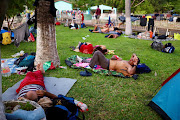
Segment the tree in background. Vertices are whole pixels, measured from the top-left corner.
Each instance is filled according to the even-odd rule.
[[[34,10],[33,4],[34,2],[34,0],[9,0],[8,5],[8,9],[5,16],[6,16],[6,19],[8,23],[8,28],[10,28],[13,22],[14,18],[16,15],[21,13],[25,10],[25,6],[27,6],[29,9]],[[10,23],[10,18],[12,18],[12,20]]]
[[[147,14],[156,12],[157,13],[161,12],[160,13],[169,11],[175,8],[176,12],[178,12],[180,4],[179,5],[180,0],[131,0],[131,8],[132,12],[141,13],[147,13]],[[125,0],[92,0],[68,0],[72,2],[75,8],[79,8],[82,9],[83,4],[86,4],[86,8],[88,5],[88,8],[95,5],[99,5],[102,4],[110,6],[117,8],[118,13],[119,12],[123,12],[125,9]]]
[[[180,0],[177,0],[171,4],[175,5],[174,6],[174,11],[178,13],[180,13]]]
[[[142,4],[132,8],[135,14],[141,14],[154,13],[154,7],[153,7],[151,3],[150,5],[150,2],[146,0],[142,3]]]
[[[125,3],[125,11],[126,19],[126,23],[125,34],[128,35],[132,35],[132,29],[131,16],[131,0],[126,0]]]

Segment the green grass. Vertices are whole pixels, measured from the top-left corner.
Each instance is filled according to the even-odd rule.
[[[146,104],[152,99],[155,94],[153,94],[155,90],[159,87],[161,83],[180,67],[180,41],[169,41],[174,45],[175,49],[174,53],[170,54],[164,53],[151,49],[150,45],[152,41],[145,40],[131,39],[121,36],[116,39],[112,39],[104,38],[105,34],[90,33],[87,28],[76,30],[70,30],[68,27],[58,26],[56,27],[57,41],[57,47],[61,63],[62,66],[66,66],[64,60],[72,55],[77,55],[85,57],[90,57],[93,55],[84,54],[75,52],[70,50],[69,46],[77,46],[79,41],[84,42],[89,42],[95,45],[104,45],[111,50],[115,50],[115,54],[121,57],[125,60],[127,60],[131,57],[132,53],[136,53],[142,62],[149,66],[152,72],[147,74],[140,74],[137,80],[130,78],[121,78],[110,76],[104,76],[99,74],[93,73],[92,77],[83,77],[79,75],[80,70],[71,68],[51,70],[47,71],[45,76],[60,77],[68,78],[77,79],[77,81],[71,89],[67,95],[85,103],[88,105],[89,111],[85,113],[86,119],[93,120],[120,120],[144,120],[142,119],[154,120],[161,119],[159,115]],[[1,58],[10,58],[14,54],[22,50],[29,53],[31,52],[35,52],[36,47],[36,43],[28,42],[20,43],[20,47],[16,48],[13,44],[5,46],[1,45]],[[24,78],[24,76],[17,75],[13,74],[8,78],[3,77],[2,84],[3,92],[10,87],[20,80]],[[85,41],[81,38],[89,34],[89,36]],[[107,58],[111,58],[112,55],[106,55]],[[158,74],[155,77],[155,71]],[[163,42],[164,44],[168,42]]]

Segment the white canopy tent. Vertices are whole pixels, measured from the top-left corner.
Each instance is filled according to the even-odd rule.
[[[72,8],[72,4],[67,2],[61,1],[57,1],[59,2],[55,2],[55,8],[59,10],[59,11],[66,10],[74,10]]]
[[[117,8],[112,7],[104,5],[99,5],[100,10],[101,8],[101,13],[102,15],[104,10],[114,10],[114,14],[116,14]],[[96,10],[97,8],[97,6],[94,6],[90,7],[90,10]],[[113,8],[114,9],[112,9],[112,8]]]
[[[60,17],[68,18],[71,16],[69,15],[64,15],[60,13],[63,11],[72,11],[73,9],[72,8],[72,4],[68,2],[62,1],[57,1],[59,2],[55,2],[55,8],[59,11],[56,12],[57,18],[62,18]],[[62,15],[62,16],[61,17],[61,15]]]

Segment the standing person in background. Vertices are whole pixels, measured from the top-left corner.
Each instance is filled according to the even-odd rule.
[[[100,11],[99,6],[98,4],[95,14],[96,20],[96,24],[100,23],[99,22],[99,19],[101,15],[101,9]]]
[[[84,22],[84,15],[82,11],[81,13],[81,24],[85,23]]]

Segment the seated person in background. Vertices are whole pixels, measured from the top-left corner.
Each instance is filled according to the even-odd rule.
[[[43,64],[41,63],[42,64],[38,64],[36,68],[37,71],[33,72],[29,72],[27,73],[25,78],[24,79],[21,83],[18,89],[16,90],[18,98],[19,99],[23,97],[29,100],[35,101],[37,102],[39,98],[45,96],[51,98],[49,99],[53,99],[57,97],[56,95],[50,93],[45,90],[44,79],[43,75],[45,72],[43,68]]]
[[[70,23],[69,28],[74,30],[79,28],[78,27],[78,26],[74,20],[72,20],[71,25]]]
[[[93,56],[90,62],[89,66],[92,68],[95,66],[93,65],[99,65],[103,68],[109,70],[113,70],[121,73],[125,76],[128,76],[129,77],[136,73],[136,68],[140,61],[138,57],[134,54],[132,56],[129,61],[121,60],[123,59],[119,58],[117,59],[114,55],[110,60],[106,58],[105,57],[102,52],[98,51],[97,51],[95,52],[94,52]]]

